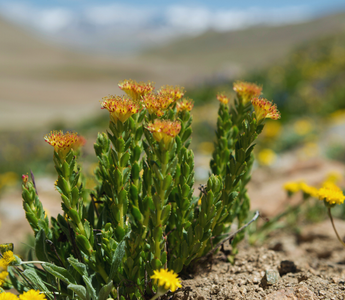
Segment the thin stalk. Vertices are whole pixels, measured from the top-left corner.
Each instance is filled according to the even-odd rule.
[[[331,221],[332,226],[335,233],[340,243],[345,247],[345,243],[343,242],[336,229],[333,218],[331,213],[331,209],[329,206],[328,210],[328,214]]]

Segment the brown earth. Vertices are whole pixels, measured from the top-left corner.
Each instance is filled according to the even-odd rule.
[[[193,299],[200,300],[212,299],[219,300],[261,299],[272,300],[303,300],[326,299],[338,300],[345,299],[345,250],[335,238],[330,236],[326,238],[314,238],[306,242],[299,242],[297,236],[285,235],[277,237],[281,243],[293,243],[294,251],[283,248],[278,251],[271,250],[267,245],[259,248],[242,244],[240,252],[237,256],[233,265],[228,262],[224,252],[220,252],[213,260],[204,265],[194,274],[189,274],[190,278],[185,278],[182,282],[183,287],[172,296],[166,299],[181,300],[189,300]]]

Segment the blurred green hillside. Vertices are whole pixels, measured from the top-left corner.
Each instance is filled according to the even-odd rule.
[[[282,121],[289,120],[301,116],[319,116],[324,117],[340,109],[345,109],[345,31],[337,33],[338,34],[302,43],[299,47],[292,51],[283,59],[263,69],[249,72],[240,78],[263,86],[263,96],[268,99],[273,101],[278,104],[279,109],[282,113]],[[225,89],[230,93],[232,86],[232,80],[227,82],[219,84],[205,85],[199,88],[194,89],[191,93],[196,100],[200,104],[208,102],[211,98],[215,98],[216,93]]]
[[[283,25],[284,26],[258,26],[252,27],[242,30],[234,31],[218,32],[210,31],[198,36],[190,38],[184,38],[161,47],[153,49],[144,53],[142,57],[147,58],[154,58],[162,60],[168,60],[177,64],[185,64],[202,72],[207,71],[209,75],[214,74],[216,76],[220,74],[234,78],[238,72],[253,71],[251,70],[261,68],[285,58],[294,48],[304,42],[307,42],[315,39],[343,33],[345,30],[345,12],[326,16],[300,23]]]

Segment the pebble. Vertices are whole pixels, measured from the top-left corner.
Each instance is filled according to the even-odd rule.
[[[280,278],[279,272],[276,270],[266,270],[265,272],[265,276],[262,278],[261,283],[263,287],[272,285],[277,284]]]
[[[295,273],[297,270],[297,268],[294,262],[293,261],[285,260],[283,261],[281,261],[279,270],[280,276],[282,276],[288,273]]]

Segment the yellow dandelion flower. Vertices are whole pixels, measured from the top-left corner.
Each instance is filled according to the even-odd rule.
[[[7,271],[3,271],[1,272],[0,273],[0,287],[4,284],[5,280],[9,274]]]
[[[332,172],[330,172],[327,176],[325,182],[331,182],[335,183],[340,181],[342,178],[342,174],[338,172],[334,171]]]
[[[0,293],[0,300],[15,300],[19,298],[16,295],[9,292],[2,292],[4,293]]]
[[[22,300],[46,300],[46,298],[44,294],[40,293],[40,291],[38,290],[34,290],[32,289],[28,291],[23,293],[22,295],[19,295],[19,299]]]
[[[182,100],[177,102],[176,105],[177,112],[186,111],[191,111],[193,108],[194,104],[192,99],[184,99]]]
[[[177,288],[181,288],[182,287],[179,277],[178,279],[178,274],[174,273],[174,271],[170,271],[163,269],[159,270],[155,270],[153,275],[151,276],[151,280],[152,278],[158,286],[162,286],[165,290],[169,290],[169,289],[173,292],[175,292]]]
[[[268,118],[275,120],[279,119],[280,117],[280,113],[277,108],[276,105],[264,98],[253,98],[251,101],[254,108],[257,120],[259,121],[263,119]]]
[[[276,161],[277,157],[276,153],[270,149],[267,149],[269,148],[261,150],[258,154],[258,160],[261,165],[269,166],[273,164]]]
[[[277,136],[278,136],[282,129],[281,127],[282,127],[279,121],[278,122],[274,121],[267,121],[263,131],[262,133],[265,138],[274,138]]]
[[[163,96],[168,97],[172,99],[172,102],[175,102],[183,97],[185,93],[185,91],[184,87],[177,86],[173,86],[165,85],[167,86],[162,86],[158,92],[157,90],[157,94]]]
[[[85,139],[77,134],[76,132],[67,132],[64,134],[62,130],[58,131],[53,131],[49,134],[44,137],[44,140],[52,146],[53,146],[55,151],[61,155],[64,158],[71,149],[76,150],[77,150],[82,146],[85,144]]]
[[[301,189],[303,193],[315,198],[318,198],[318,189],[314,187],[310,186],[307,184],[303,182],[301,182],[300,185],[300,189]]]
[[[123,123],[132,115],[139,112],[141,108],[140,104],[139,103],[134,101],[127,97],[123,96],[113,96],[111,95],[107,97],[103,97],[102,101],[101,102],[102,109],[106,109],[109,111],[111,119],[115,122],[119,120]]]
[[[2,259],[7,263],[5,264],[9,265],[11,262],[16,260],[14,256],[12,251],[8,251],[4,252]]]
[[[153,122],[155,123],[150,123],[147,125],[147,129],[153,134],[153,136],[157,142],[159,142],[163,140],[164,146],[165,144],[165,149],[169,149],[168,148],[173,139],[177,136],[181,129],[181,125],[179,121],[161,120],[157,119]]]
[[[300,182],[286,182],[283,187],[286,191],[291,193],[295,193],[299,191],[300,191]]]
[[[305,135],[311,132],[313,128],[313,126],[311,122],[309,120],[305,119],[303,120],[299,120],[295,122],[293,126],[295,133],[301,136]]]
[[[318,196],[320,200],[324,200],[326,202],[331,205],[340,204],[344,203],[345,197],[342,191],[339,187],[334,184],[329,184],[323,187],[318,190]]]
[[[137,101],[141,100],[143,96],[147,94],[152,92],[154,89],[154,83],[149,81],[150,82],[145,83],[143,82],[139,82],[139,83],[135,81],[130,79],[131,80],[125,80],[121,81],[118,85],[120,89],[124,91],[133,101]]]
[[[253,97],[256,97],[260,96],[262,89],[263,88],[253,83],[238,81],[233,84],[233,89],[237,94],[237,96],[239,99],[244,105],[249,102],[250,102]]]
[[[229,98],[223,94],[222,93],[218,93],[220,94],[217,94],[217,97],[218,101],[225,105],[227,105],[229,102]]]

